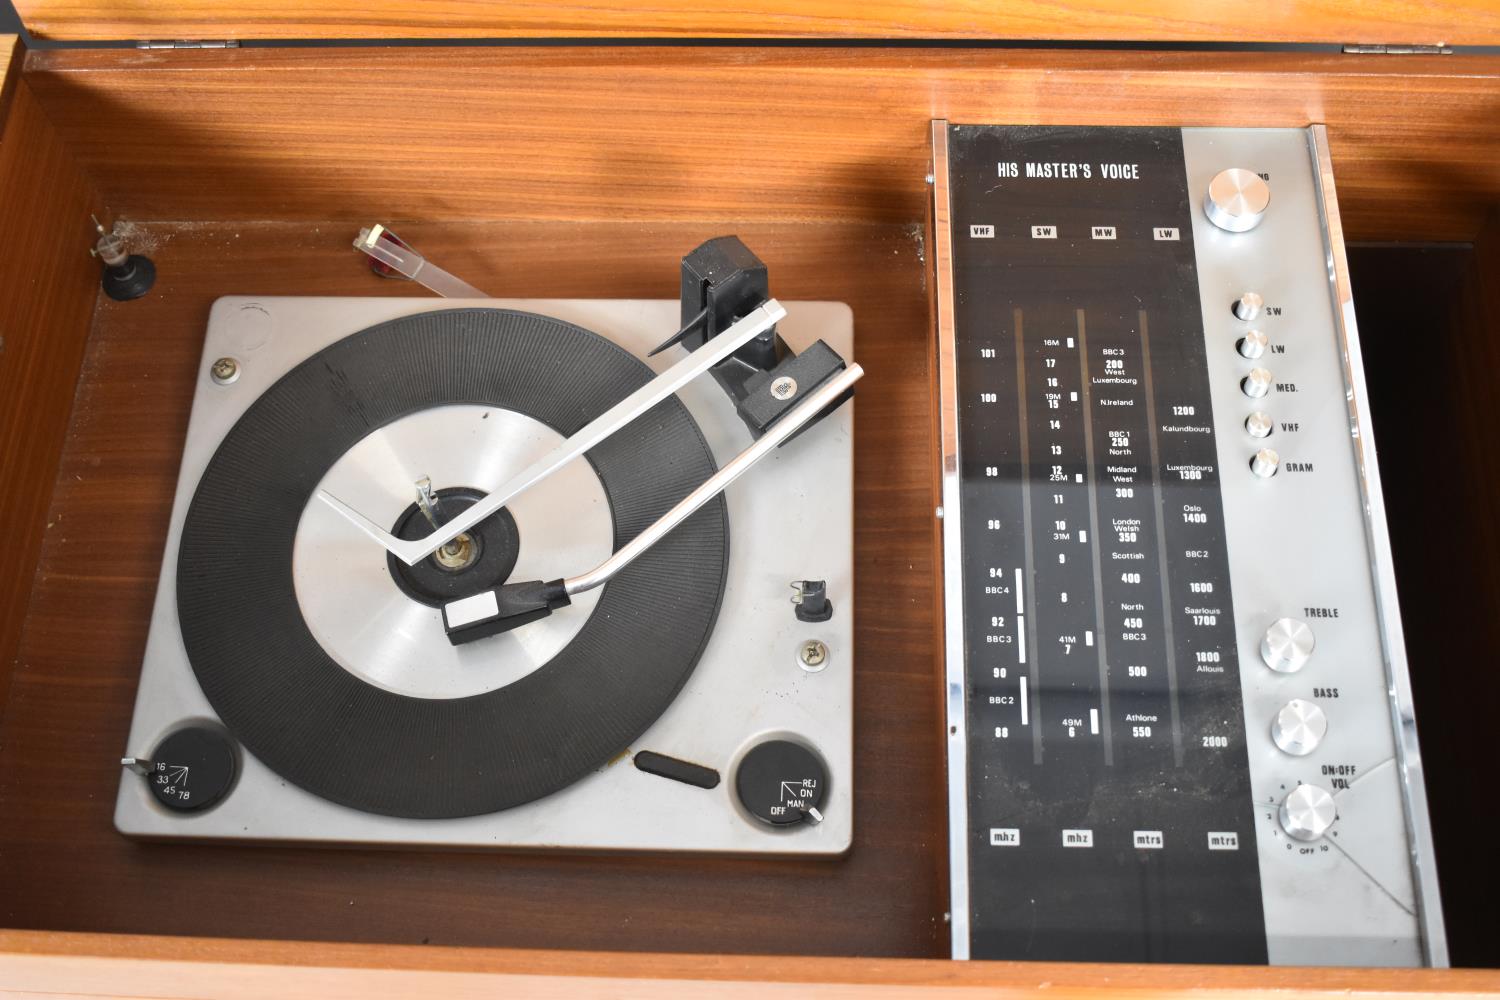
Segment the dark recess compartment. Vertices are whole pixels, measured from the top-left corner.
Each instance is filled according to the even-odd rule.
[[[1454,966],[1493,966],[1496,961],[1492,892],[1500,882],[1500,867],[1491,843],[1476,832],[1495,829],[1500,811],[1481,774],[1494,758],[1493,726],[1485,716],[1500,700],[1500,675],[1493,662],[1500,620],[1500,574],[1496,567],[1500,528],[1495,515],[1493,441],[1496,371],[1489,329],[1500,317],[1487,316],[1480,257],[1469,244],[1368,244],[1349,246],[1348,253],[1402,611],[1451,960]]]

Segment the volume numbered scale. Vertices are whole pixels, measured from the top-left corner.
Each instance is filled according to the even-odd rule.
[[[1344,965],[1447,964],[1401,628],[1327,146],[1322,130],[1054,128],[938,124],[933,133],[943,472],[943,531],[953,951],[956,957]]]
[[[853,327],[847,306],[774,300],[766,267],[735,237],[709,241],[683,259],[680,301],[222,298],[213,306],[114,820],[121,831],[143,837],[402,845],[840,855],[852,838],[852,533]],[[361,235],[360,250],[421,272],[421,259],[378,229]],[[430,266],[428,287],[472,296],[473,288]]]

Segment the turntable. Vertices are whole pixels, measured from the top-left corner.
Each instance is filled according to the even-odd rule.
[[[852,515],[852,315],[845,304],[770,300],[764,266],[734,237],[710,241],[684,259],[682,301],[225,297],[212,307],[114,819],[118,830],[135,837],[429,846],[837,855],[851,844],[853,632]]]

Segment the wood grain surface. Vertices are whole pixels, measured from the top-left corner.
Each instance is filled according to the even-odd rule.
[[[1013,0],[882,0],[859,4],[844,0],[759,0],[753,3],[722,4],[701,0],[654,0],[649,5],[622,0],[537,0],[393,0],[239,0],[231,6],[212,0],[108,4],[93,0],[16,0],[15,6],[35,37],[57,39],[503,38],[507,37],[690,38],[1050,39],[1143,41],[1346,42],[1493,44],[1500,40],[1500,10],[1484,0],[1290,0],[1251,7],[1229,0]]]
[[[893,959],[703,956],[346,945],[46,933],[0,932],[0,985],[31,995],[144,996],[182,998],[330,998],[439,997],[445,1000],[497,996],[553,997],[666,998],[876,998],[894,1000],[926,996],[1003,998],[1026,996],[1063,1000],[1124,997],[1226,998],[1273,992],[1281,1000],[1335,996],[1479,996],[1500,994],[1500,972],[1471,970],[1319,969],[1064,964]]]
[[[1288,126],[1327,123],[1349,238],[1471,239],[1500,189],[1500,60],[1492,57],[1377,57],[1264,53],[1016,51],[935,49],[593,48],[499,48],[32,52],[26,74],[62,135],[120,212],[141,219],[476,221],[516,219],[678,221],[682,220],[920,223],[925,212],[931,117],[959,122]]]
[[[946,952],[945,812],[934,622],[928,336],[920,227],[864,225],[556,224],[402,226],[400,235],[465,279],[499,296],[676,298],[679,257],[706,238],[735,230],[769,263],[776,296],[843,300],[854,308],[858,357],[865,367],[856,438],[856,845],[843,861],[789,861],[352,851],[134,843],[113,831],[113,806],[209,305],[218,294],[417,294],[416,285],[374,278],[349,246],[355,231],[344,224],[146,226],[141,247],[158,263],[159,281],[147,298],[129,303],[100,302],[84,366],[8,707],[0,739],[0,927],[578,949],[931,956]]]
[[[9,678],[28,599],[80,363],[98,286],[99,267],[87,254],[93,240],[88,212],[102,209],[95,192],[58,139],[23,79],[0,68],[0,235],[0,389],[0,637],[0,707],[6,703]],[[8,64],[15,36],[0,36],[0,60]]]

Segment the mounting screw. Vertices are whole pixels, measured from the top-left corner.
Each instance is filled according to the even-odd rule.
[[[240,374],[239,364],[234,358],[224,357],[216,360],[212,365],[210,371],[212,380],[219,385],[227,385],[236,381]]]
[[[819,640],[809,640],[800,644],[798,652],[798,660],[803,669],[809,672],[819,672],[826,666],[829,654],[827,645]]]
[[[784,400],[791,398],[797,392],[797,383],[793,378],[784,376],[773,381],[769,390],[775,399]]]

